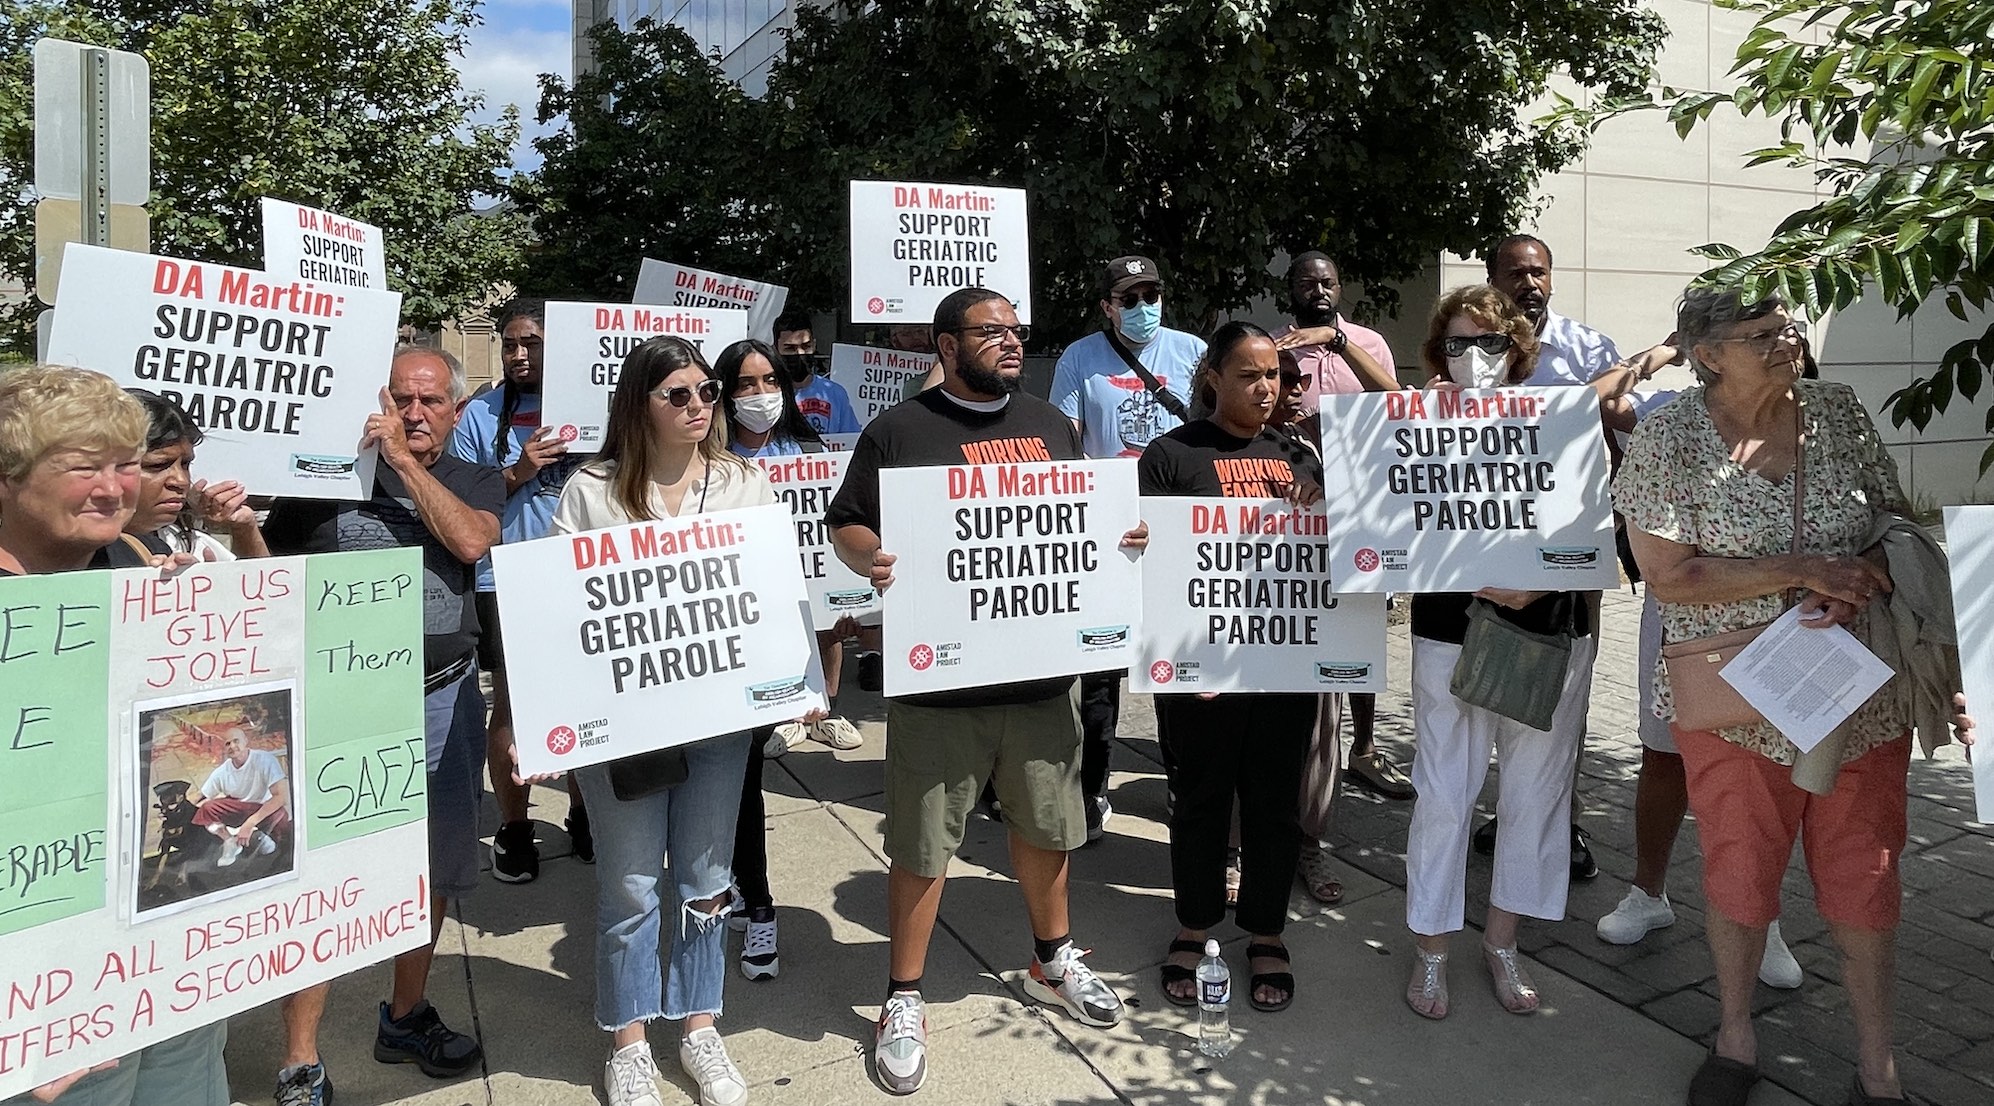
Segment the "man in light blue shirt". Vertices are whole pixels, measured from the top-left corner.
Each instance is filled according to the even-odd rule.
[[[811,426],[821,434],[857,433],[862,429],[848,395],[843,386],[818,373],[820,360],[817,356],[813,327],[809,316],[801,312],[788,312],[775,323],[776,350],[792,380],[797,406]]]

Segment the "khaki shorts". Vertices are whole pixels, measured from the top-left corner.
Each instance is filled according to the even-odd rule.
[[[885,851],[894,864],[927,878],[942,877],[963,840],[966,823],[986,780],[992,782],[1008,828],[1033,847],[1066,852],[1085,844],[1086,832],[1080,777],[1080,729],[1076,702],[1070,691],[1035,703],[973,707],[923,707],[889,700],[887,718]]]

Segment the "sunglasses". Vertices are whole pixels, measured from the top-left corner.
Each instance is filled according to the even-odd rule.
[[[684,408],[689,405],[695,392],[703,404],[712,405],[718,400],[722,387],[717,380],[705,380],[695,388],[678,386],[667,389],[659,388],[648,393],[652,399],[665,401],[678,408]]]
[[[1472,347],[1478,348],[1487,353],[1496,354],[1507,352],[1513,346],[1513,340],[1506,334],[1495,333],[1472,336],[1449,336],[1443,340],[1443,349],[1447,357],[1458,357]]]
[[[1313,374],[1307,373],[1297,373],[1283,372],[1280,377],[1281,383],[1284,388],[1300,387],[1305,389],[1311,387],[1313,383]]]
[[[1139,303],[1154,305],[1160,301],[1162,295],[1160,289],[1152,286],[1146,290],[1140,291],[1132,290],[1121,294],[1117,299],[1122,308],[1133,308]]]

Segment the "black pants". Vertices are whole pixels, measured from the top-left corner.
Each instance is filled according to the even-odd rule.
[[[1242,876],[1235,918],[1242,929],[1257,935],[1280,935],[1285,925],[1290,891],[1303,846],[1298,807],[1300,783],[1316,718],[1317,696],[1310,694],[1227,694],[1207,701],[1192,695],[1157,695],[1155,703],[1175,804],[1170,823],[1173,886],[1178,923],[1187,930],[1207,930],[1217,925],[1225,916],[1224,870],[1235,796],[1239,808]]]
[[[1084,796],[1090,803],[1106,794],[1110,765],[1110,752],[1116,735],[1124,672],[1108,672],[1081,675],[1079,710],[1082,729],[1082,758],[1081,781]]]
[[[748,765],[738,812],[732,866],[736,884],[747,910],[772,908],[774,904],[768,877],[763,779],[765,762],[764,747],[773,732],[773,726],[752,730]]]

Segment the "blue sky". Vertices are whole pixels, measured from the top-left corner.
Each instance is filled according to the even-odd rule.
[[[494,119],[507,103],[518,105],[522,119],[522,137],[515,153],[515,169],[537,168],[538,159],[528,143],[537,134],[545,132],[532,123],[538,97],[537,76],[542,72],[553,72],[565,78],[570,77],[572,0],[486,0],[482,8],[484,23],[471,31],[465,55],[456,62],[466,89],[483,93],[487,102],[481,120]]]

